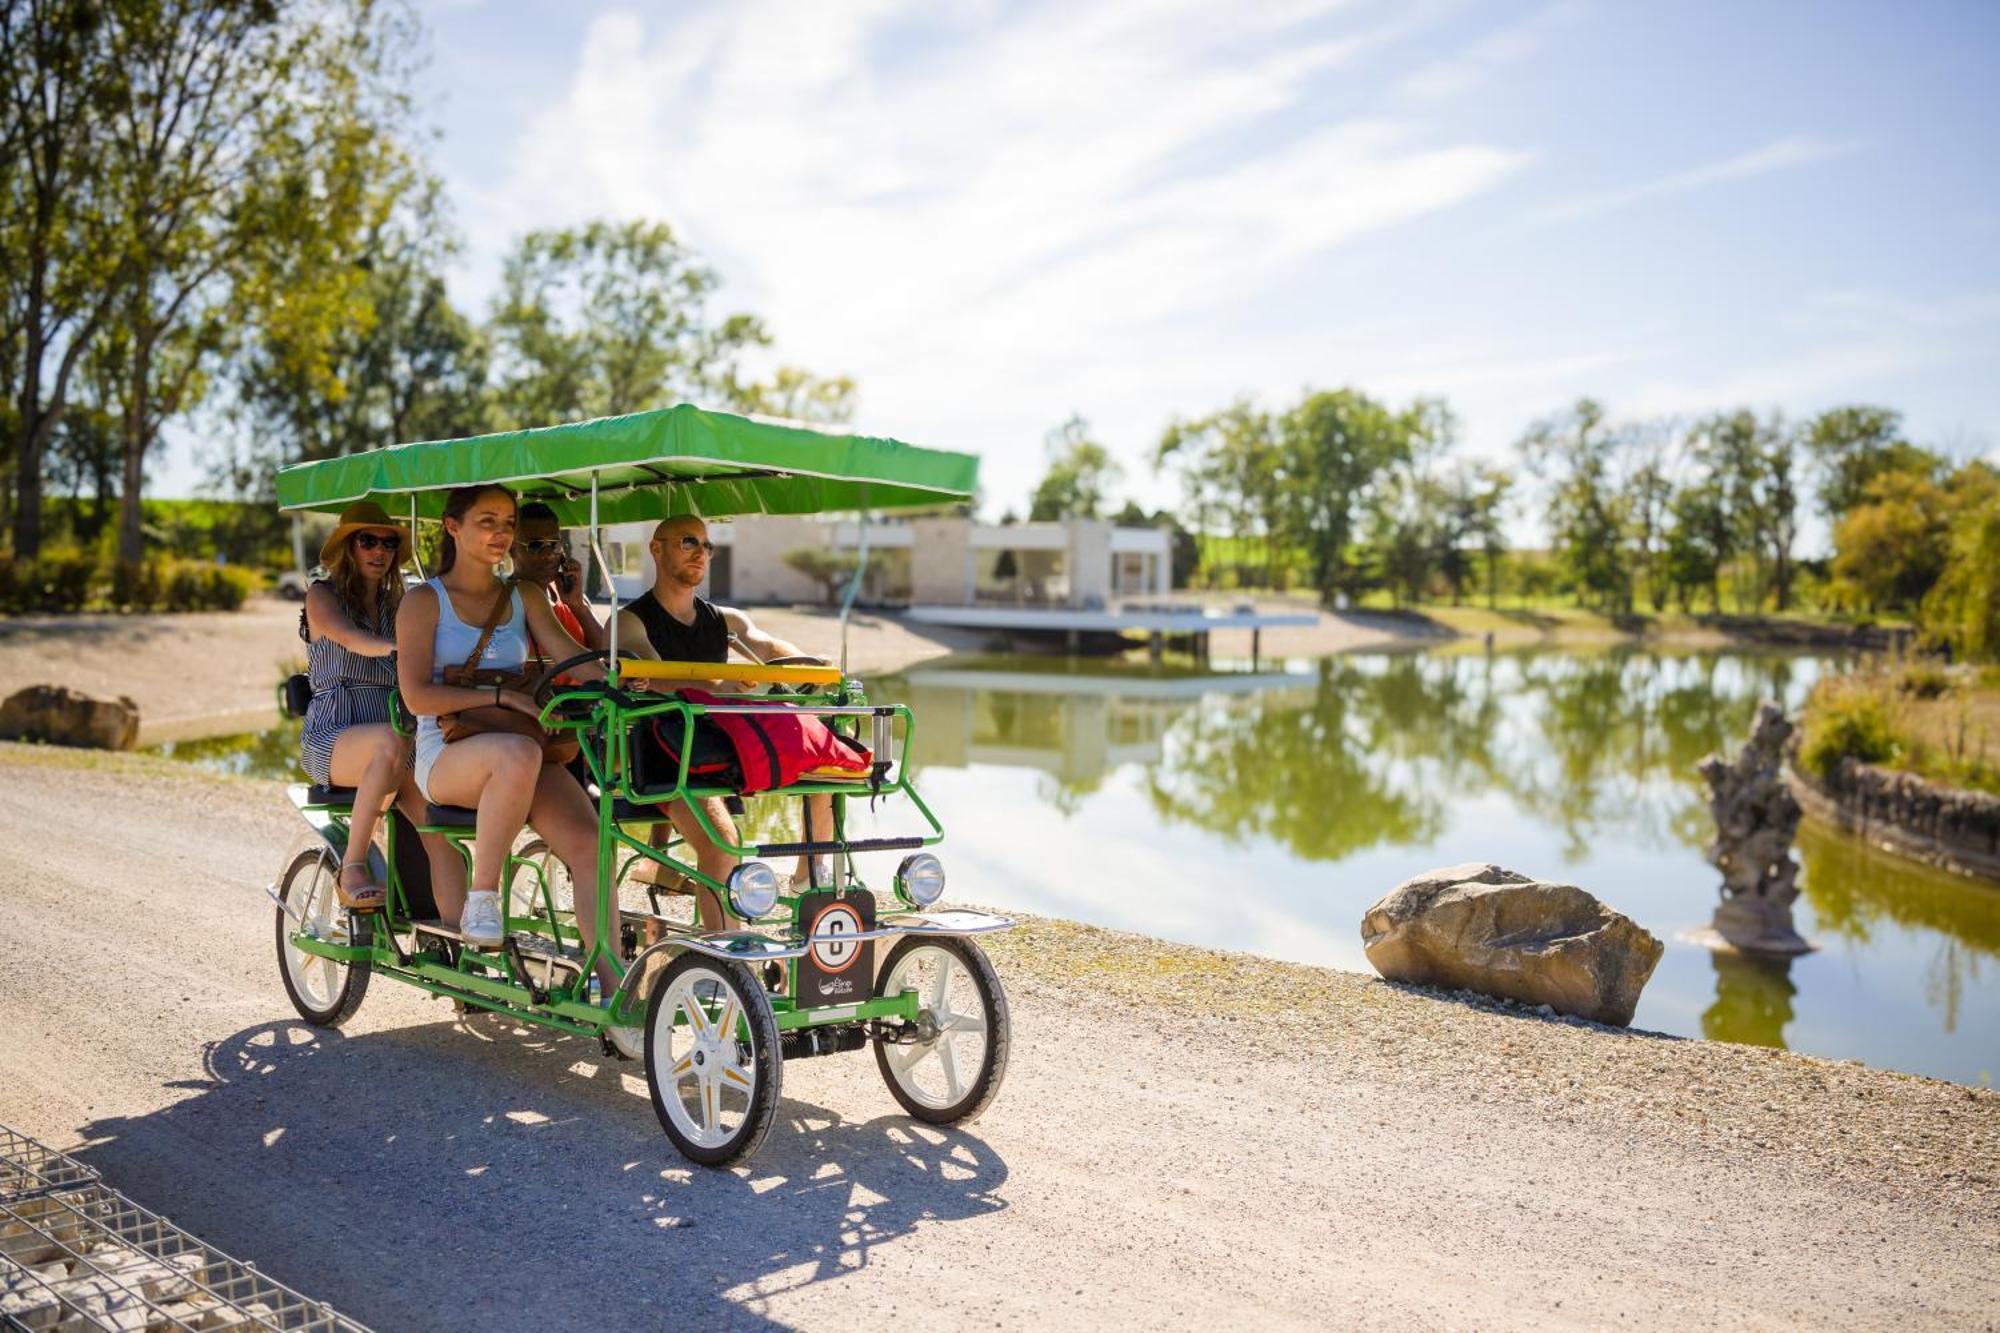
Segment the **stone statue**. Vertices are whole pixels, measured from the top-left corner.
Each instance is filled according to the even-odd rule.
[[[1716,834],[1707,851],[1709,861],[1722,871],[1721,899],[1713,918],[1713,930],[1728,944],[1749,953],[1786,956],[1809,952],[1812,947],[1796,930],[1791,916],[1799,867],[1790,850],[1802,811],[1783,780],[1784,749],[1794,729],[1777,702],[1767,700],[1760,705],[1750,738],[1733,762],[1712,754],[1697,769],[1708,784]]]

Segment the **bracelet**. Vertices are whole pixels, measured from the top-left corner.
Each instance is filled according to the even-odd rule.
[[[503,707],[501,696],[502,686],[497,682],[494,687],[495,703],[495,707]]]

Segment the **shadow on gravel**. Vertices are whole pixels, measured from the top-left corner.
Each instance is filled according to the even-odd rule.
[[[751,1306],[761,1297],[866,1271],[872,1250],[919,1226],[998,1213],[1008,1166],[978,1137],[887,1115],[859,1124],[789,1096],[763,1149],[741,1170],[717,1171],[688,1165],[658,1129],[638,1065],[605,1059],[594,1045],[485,1016],[346,1037],[288,1021],[251,1027],[207,1050],[208,1079],[179,1085],[192,1095],[153,1114],[99,1119],[84,1130],[92,1145],[78,1154],[125,1191],[211,1242],[377,1328],[769,1327]]]

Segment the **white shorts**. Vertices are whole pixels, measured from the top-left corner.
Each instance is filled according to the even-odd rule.
[[[429,791],[428,782],[432,767],[444,750],[446,742],[434,718],[423,717],[419,719],[418,731],[415,738],[414,761],[414,776],[417,787],[427,800],[434,804],[442,803]]]

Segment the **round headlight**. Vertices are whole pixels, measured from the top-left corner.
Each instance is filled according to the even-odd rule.
[[[748,920],[768,915],[776,906],[779,896],[779,881],[771,867],[759,861],[746,861],[732,870],[726,881],[731,908],[738,916]]]
[[[938,857],[923,851],[906,857],[898,867],[894,884],[896,896],[909,906],[919,908],[928,907],[941,897],[945,886],[945,872]]]

